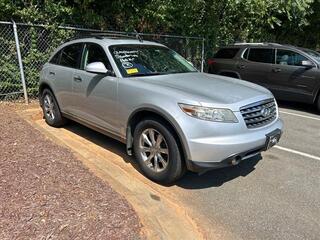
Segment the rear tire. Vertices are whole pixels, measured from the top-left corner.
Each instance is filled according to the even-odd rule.
[[[135,156],[141,169],[145,176],[154,181],[164,184],[172,183],[182,177],[186,168],[183,160],[182,160],[179,148],[173,134],[168,126],[163,122],[152,119],[146,119],[139,122],[134,131],[134,138],[133,140]]]
[[[318,111],[320,114],[320,93],[319,93],[317,98],[316,105]]]
[[[43,112],[44,117],[47,124],[54,127],[59,127],[63,126],[66,122],[66,120],[62,115],[60,111],[60,109],[56,100],[52,92],[48,89],[44,89],[41,96],[41,104]]]

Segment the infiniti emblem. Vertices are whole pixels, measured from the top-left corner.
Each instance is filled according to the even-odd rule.
[[[262,110],[260,112],[263,117],[265,117],[269,116],[271,112],[270,108],[262,108]]]

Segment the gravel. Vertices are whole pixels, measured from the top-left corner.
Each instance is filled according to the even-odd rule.
[[[67,149],[52,142],[22,119],[14,111],[18,108],[12,104],[0,103],[0,240],[10,239],[141,239],[140,231],[142,226],[135,212],[125,199],[117,193],[106,183],[94,175]]]

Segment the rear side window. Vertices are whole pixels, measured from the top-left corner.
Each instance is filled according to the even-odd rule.
[[[222,48],[224,49],[220,49],[214,56],[214,58],[230,59],[234,58],[236,54],[237,54],[240,49],[238,48]]]
[[[255,48],[250,48],[248,53],[247,54],[247,58],[249,61],[265,63],[274,63],[274,51],[273,49]]]
[[[80,56],[81,56],[82,48],[82,44],[80,43],[76,43],[78,44],[73,44],[68,46],[63,49],[62,50],[60,60],[60,65],[61,65],[72,68],[79,68]]]
[[[58,52],[51,58],[50,63],[55,64],[59,64],[60,62],[60,60],[61,50]]]
[[[248,59],[249,49],[246,49],[244,53],[243,54],[243,58]]]

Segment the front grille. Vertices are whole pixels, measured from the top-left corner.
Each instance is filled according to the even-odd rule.
[[[240,111],[248,128],[256,128],[264,126],[270,123],[276,119],[277,117],[277,109],[276,104],[274,99],[268,99],[262,101],[251,104],[240,108]]]

